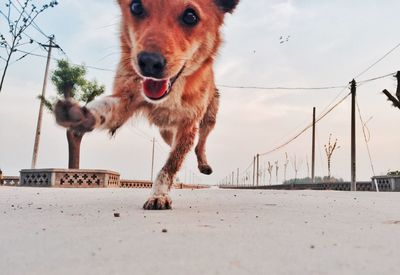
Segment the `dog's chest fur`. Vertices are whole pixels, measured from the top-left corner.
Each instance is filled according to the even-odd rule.
[[[168,97],[165,101],[160,104],[152,105],[147,115],[150,122],[161,128],[177,127],[186,125],[190,124],[194,122],[198,123],[201,120],[205,113],[208,105],[209,99],[209,93],[202,91],[196,91],[196,104],[191,104],[192,102],[186,99],[183,92],[179,88],[181,87],[175,87],[178,89],[173,89]]]

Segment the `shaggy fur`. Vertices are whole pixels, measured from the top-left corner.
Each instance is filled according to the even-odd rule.
[[[59,125],[86,133],[96,128],[108,129],[113,133],[136,113],[141,113],[153,124],[159,127],[161,136],[171,147],[169,158],[154,182],[151,197],[144,205],[144,209],[171,209],[171,202],[168,192],[187,154],[193,147],[196,135],[199,134],[198,144],[195,149],[200,173],[211,174],[212,170],[207,161],[205,151],[206,140],[215,125],[218,110],[219,96],[215,86],[213,68],[214,59],[221,42],[220,30],[225,14],[233,11],[239,0],[133,0],[141,5],[144,11],[140,16],[135,16],[131,10],[132,0],[120,0],[118,1],[121,11],[121,57],[116,76],[112,95],[93,102],[84,108],[71,101],[59,101],[56,106],[56,118]],[[165,59],[166,63],[162,73],[164,78],[174,79],[170,92],[160,100],[152,100],[143,93],[143,77],[137,56],[142,52],[156,52]],[[199,18],[198,23],[194,26],[185,25],[182,21],[182,15],[189,9],[194,11]]]

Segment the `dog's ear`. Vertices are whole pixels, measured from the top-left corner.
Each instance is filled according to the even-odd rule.
[[[219,8],[224,12],[227,12],[232,13],[236,7],[239,1],[240,0],[214,0]]]

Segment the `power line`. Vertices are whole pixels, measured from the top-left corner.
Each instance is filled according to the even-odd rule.
[[[303,134],[309,129],[312,127],[312,123],[309,125],[301,131],[295,136],[286,142],[266,152],[259,154],[260,156],[264,156],[272,153],[286,146],[298,138]],[[316,121],[316,123],[317,123],[327,116],[330,113],[337,107],[347,99],[351,94],[352,93],[349,93],[338,102],[334,105],[327,111],[320,116]]]
[[[285,87],[281,86],[273,87],[251,86],[242,86],[226,85],[220,84],[222,85],[217,85],[218,87],[236,89],[244,89],[263,90],[329,90],[345,88],[348,86],[332,86],[312,87]]]
[[[375,172],[374,166],[371,153],[369,146],[369,139],[367,136],[367,132],[365,131],[368,131],[370,137],[370,134],[366,124],[368,123],[363,120],[359,104],[357,99],[356,104],[359,116],[360,121],[362,125],[362,128],[364,139],[366,146],[369,158],[371,169],[374,176],[376,175]]]
[[[149,139],[147,135],[144,135],[140,132],[136,130],[138,129],[134,128],[129,127],[129,128],[131,131],[133,133],[147,141],[151,141],[150,137]]]
[[[285,87],[281,86],[275,87],[248,86],[221,85],[216,86],[224,88],[240,89],[244,89],[267,90],[281,90],[294,91],[299,90],[297,91],[318,90],[330,90],[343,89],[334,100],[338,98],[348,86],[332,86],[310,87]],[[392,76],[395,72],[394,73],[386,74],[385,75],[359,81],[358,84],[362,85],[366,83],[374,81]],[[107,68],[97,67],[98,66],[85,65],[87,68],[96,70],[101,71],[111,72],[115,72],[115,70]],[[44,58],[48,58],[44,55],[29,53],[27,54],[34,56]],[[58,61],[62,59],[56,58],[51,59]],[[75,63],[70,64],[79,66],[79,64]],[[23,51],[18,50],[23,53],[28,53]]]
[[[24,9],[23,11],[28,17],[32,18],[32,19],[31,24],[34,29],[35,29],[45,37],[47,38],[51,38],[53,36],[49,35],[48,35],[36,24],[34,16],[33,19],[30,14],[28,14]],[[65,55],[66,55],[65,51],[57,44],[53,41],[53,44]],[[17,12],[21,13],[22,11],[21,12],[11,0],[11,3],[17,11]],[[29,38],[37,43],[40,43],[36,41],[30,36],[24,32],[24,35],[28,36]],[[17,0],[16,0],[22,9],[25,7],[19,2],[21,1]],[[54,41],[54,36],[53,39]]]
[[[393,73],[385,74],[385,75],[372,78],[360,81],[358,81],[358,86],[362,85],[369,82],[374,81],[385,78],[394,76],[397,73],[395,72],[391,72]]]
[[[38,47],[34,49],[30,52],[24,53],[24,55],[23,55],[11,63],[9,64],[11,65],[24,58],[29,55],[30,55],[34,52],[41,48],[41,46],[38,46]]]
[[[135,129],[143,135],[147,137],[150,141],[151,139],[152,141],[153,137],[149,135],[145,132],[139,128],[134,125],[132,125]]]
[[[356,76],[354,79],[356,79],[367,72],[383,60],[392,53],[400,47],[400,43],[386,53],[384,55],[371,65]]]
[[[110,69],[106,69],[98,67],[87,65],[83,65],[87,68],[93,69],[95,70],[106,71],[115,72],[115,71]],[[21,50],[18,50],[19,52],[28,54],[29,55],[37,57],[46,58],[48,58],[44,55],[31,53]],[[61,59],[53,57],[52,56],[52,60],[58,61],[62,60]],[[71,63],[71,64],[76,66],[80,66],[79,64],[75,63]]]

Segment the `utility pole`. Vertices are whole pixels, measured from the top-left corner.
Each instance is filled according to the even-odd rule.
[[[351,83],[351,93],[352,97],[351,116],[351,191],[357,191],[356,188],[356,115],[356,109],[355,111],[356,105],[356,81],[353,79]]]
[[[237,168],[237,185],[239,188],[239,168]]]
[[[314,107],[313,110],[313,120],[312,137],[312,164],[311,173],[312,183],[315,183],[315,145],[316,127],[316,107]]]
[[[154,167],[154,163],[155,147],[155,138],[153,138],[152,143],[152,155],[151,170],[151,182],[153,182],[153,177]]]
[[[257,171],[256,176],[257,174],[257,178],[256,183],[258,187],[259,185],[259,155],[258,153],[256,157],[257,161],[256,160],[257,164]]]
[[[32,161],[31,168],[34,169],[36,168],[40,140],[42,123],[43,111],[44,104],[43,100],[41,100],[40,105],[37,123],[34,146],[33,151]],[[45,97],[47,87],[48,75],[50,63],[51,58],[52,48],[59,48],[59,46],[57,45],[53,45],[54,37],[54,35],[49,37],[50,39],[49,44],[47,45],[40,44],[45,48],[48,48],[48,53],[46,66],[43,85],[42,90],[42,99],[46,98]]]
[[[255,168],[256,158],[254,155],[253,162],[253,186],[255,186]]]

